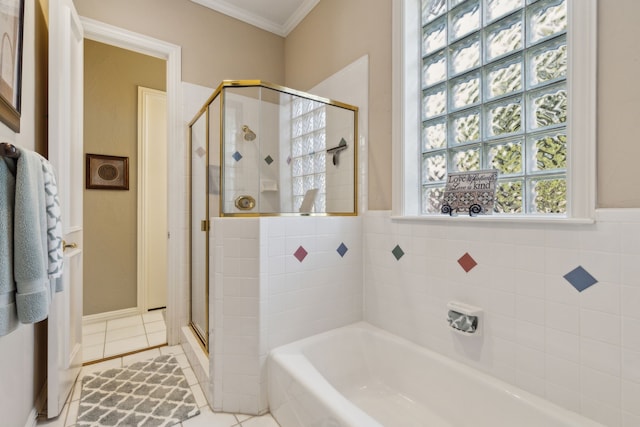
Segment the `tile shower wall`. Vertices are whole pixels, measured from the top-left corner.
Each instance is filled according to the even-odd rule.
[[[370,212],[364,217],[365,320],[373,324],[477,368],[608,426],[640,426],[640,280],[640,210],[600,210],[593,225],[530,225],[471,222],[394,222],[386,212]],[[485,311],[484,331],[481,337],[462,336],[453,332],[446,322],[446,303],[455,300],[482,307]],[[576,274],[563,277],[580,266],[598,282],[580,292],[568,282],[576,280]],[[577,277],[577,287],[589,285],[589,279]]]
[[[260,340],[260,218],[212,218],[213,224],[210,251],[210,355],[210,370],[212,380],[213,410],[219,411],[256,414],[265,410],[260,388],[259,344]]]
[[[331,329],[362,320],[362,221],[360,217],[297,217],[293,218],[267,218],[261,220],[262,246],[266,263],[263,267],[266,295],[267,349],[272,348]]]
[[[271,218],[212,218],[213,228],[211,247],[210,342],[213,405],[213,409],[228,412],[257,414],[267,411],[266,357],[270,349],[286,343],[358,321],[362,319],[363,288],[362,273],[362,219],[358,217],[275,217]]]

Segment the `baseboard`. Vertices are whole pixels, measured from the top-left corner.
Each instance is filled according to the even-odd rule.
[[[134,307],[125,309],[102,313],[98,313],[96,314],[83,316],[82,322],[84,326],[85,325],[105,321],[141,314],[142,314],[142,311],[138,309],[140,308]]]
[[[36,427],[38,419],[40,414],[46,415],[47,410],[46,406],[48,390],[48,384],[46,380],[43,386],[37,396],[33,407],[30,412],[24,427]]]
[[[38,415],[38,411],[36,407],[32,408],[27,418],[25,425],[25,427],[36,427]]]

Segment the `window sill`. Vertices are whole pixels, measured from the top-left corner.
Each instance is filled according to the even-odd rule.
[[[595,219],[591,218],[544,217],[531,215],[525,216],[489,215],[472,217],[463,215],[454,216],[438,215],[412,216],[404,216],[392,215],[391,220],[399,222],[453,222],[468,223],[472,222],[491,223],[504,223],[527,224],[546,224],[579,225],[591,224],[595,223]]]

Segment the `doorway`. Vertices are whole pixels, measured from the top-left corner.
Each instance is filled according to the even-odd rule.
[[[94,251],[99,261],[110,260],[120,257],[118,262],[112,263],[108,272],[103,270],[103,276],[96,298],[86,291],[88,305],[95,305],[97,299],[106,304],[106,312],[99,309],[85,318],[84,337],[85,359],[96,359],[99,354],[99,343],[103,345],[102,358],[114,357],[119,354],[134,352],[135,340],[126,333],[145,334],[147,347],[168,343],[173,344],[177,342],[176,325],[178,308],[175,304],[154,302],[136,288],[139,269],[134,266],[141,255],[134,251],[140,246],[136,238],[136,221],[133,220],[133,233],[130,227],[127,240],[118,239],[115,232],[119,227],[117,221],[111,230],[102,223],[107,232],[94,241]],[[179,78],[180,48],[101,23],[81,18],[85,31],[85,66],[89,60],[97,61],[98,68],[108,68],[105,55],[90,58],[93,45],[123,51],[126,55],[141,57],[161,63],[163,85],[144,82],[139,78],[136,82],[167,91],[166,116],[169,123],[162,126],[167,129],[167,146],[176,146],[179,142],[177,129],[179,105],[176,101]],[[98,119],[87,117],[85,121],[85,142],[91,143],[88,130],[98,121],[96,128],[102,129],[100,138],[107,139],[106,146],[108,150],[115,150],[120,137],[105,137],[110,126],[115,127],[114,123],[120,124],[125,108],[112,108],[110,113],[98,112]],[[152,276],[148,271],[166,269],[165,301],[176,301],[175,294],[178,290],[175,285],[176,266],[166,262],[159,263],[147,262],[146,276]],[[166,207],[173,206],[179,212],[177,203],[167,203],[176,195],[165,188],[164,215],[164,231],[148,233],[157,239],[159,234],[165,243],[175,228],[176,213]],[[106,194],[97,198],[102,199],[103,207],[101,215],[112,219],[127,216],[130,223],[136,208],[119,209],[116,204],[108,202]],[[130,176],[130,193],[134,188],[138,192],[141,188],[133,165],[138,163],[137,155],[130,154],[129,158]],[[106,97],[114,94],[93,94],[91,84],[85,84],[85,99],[96,96],[99,104],[105,104]],[[117,291],[115,286],[126,280],[114,280],[115,276],[126,276],[129,283],[135,283],[125,290]],[[164,178],[165,182],[178,175],[175,167],[167,166]],[[172,248],[169,244],[164,258],[169,260],[180,247]],[[86,287],[93,281],[98,282],[102,279],[94,277],[85,279]],[[110,338],[120,341],[119,345],[107,345]],[[159,212],[154,208],[148,208],[146,214],[153,215]],[[151,221],[137,221],[139,232],[141,224],[146,227]],[[125,197],[123,191],[113,195],[116,199]],[[112,74],[127,74],[124,70],[112,70]],[[91,230],[86,230],[86,240],[91,239]],[[147,161],[157,166],[158,158]],[[126,114],[137,120],[138,113]],[[133,90],[134,98],[138,96],[135,86]],[[139,66],[132,66],[134,70],[142,71]],[[165,146],[164,152],[165,160],[168,150]],[[147,312],[150,307],[160,309]],[[144,70],[143,74],[148,77],[148,70]],[[157,192],[152,188],[148,194]],[[85,268],[91,270],[99,272],[99,269]]]

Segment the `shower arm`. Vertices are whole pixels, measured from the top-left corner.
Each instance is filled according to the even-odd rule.
[[[348,147],[347,142],[342,138],[337,146],[326,150],[327,154],[333,154],[333,163],[336,167],[337,166],[339,162],[339,155],[342,151],[347,149]]]

